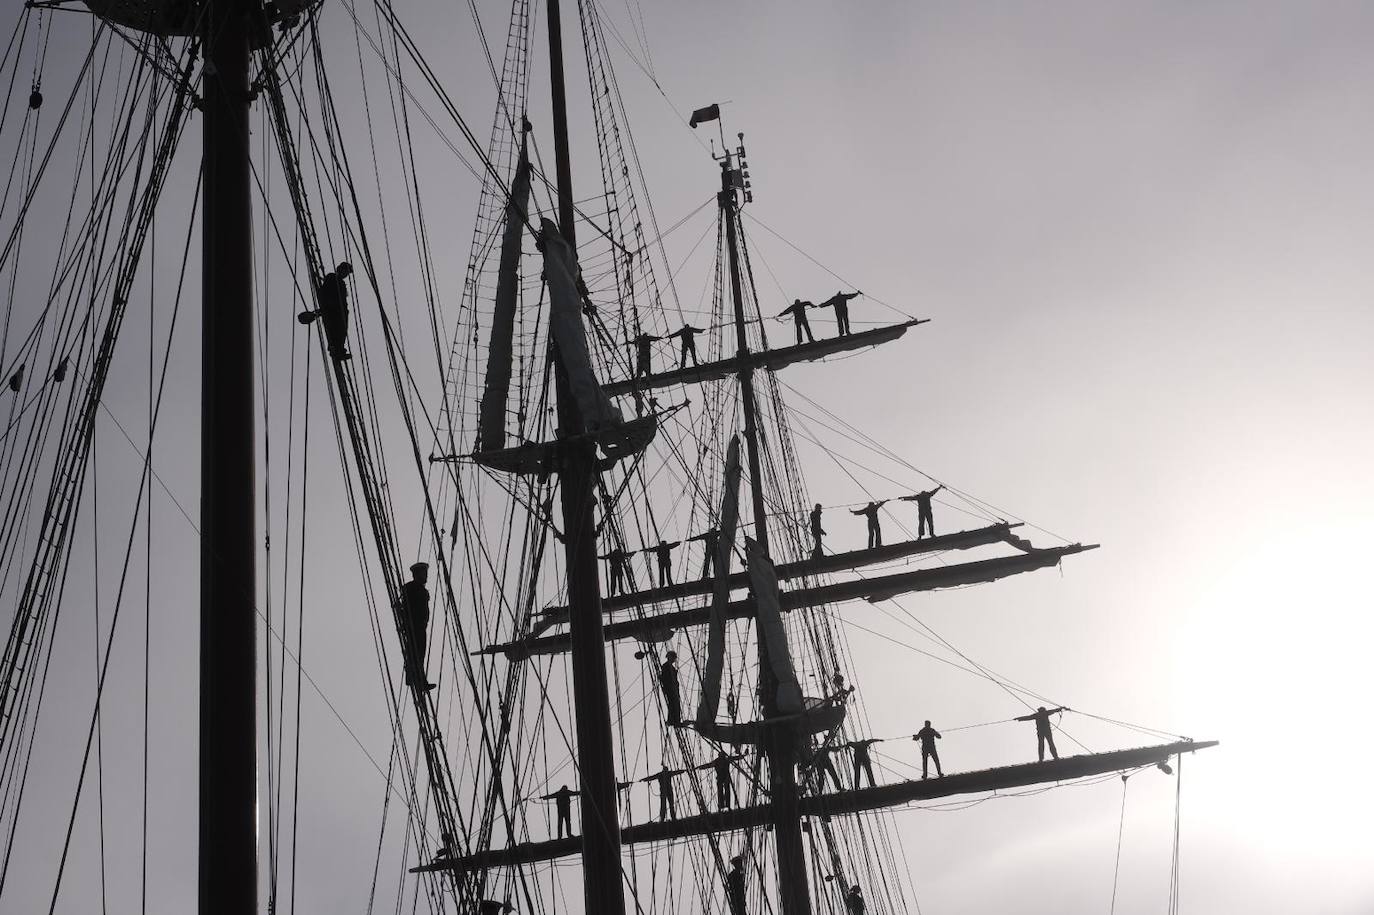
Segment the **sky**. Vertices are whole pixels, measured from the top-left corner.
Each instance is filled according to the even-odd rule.
[[[982,588],[918,595],[895,609],[857,608],[845,634],[861,665],[851,672],[876,735],[911,734],[921,723],[1000,721],[1023,710],[997,687],[912,654],[911,613],[980,664],[1074,709],[1222,744],[1183,761],[1181,774],[1139,773],[1125,787],[1113,782],[948,811],[914,810],[895,814],[922,913],[1108,911],[1122,834],[1116,912],[1158,912],[1166,906],[1176,798],[1181,830],[1181,911],[1374,912],[1370,817],[1367,646],[1374,631],[1365,547],[1374,534],[1374,307],[1374,179],[1373,59],[1374,11],[1366,3],[791,3],[603,4],[629,48],[613,52],[659,223],[670,226],[714,194],[716,169],[684,120],[691,109],[720,101],[728,133],[745,132],[756,200],[745,212],[764,296],[821,299],[840,285],[868,293],[850,307],[856,323],[910,313],[933,320],[861,359],[796,368],[785,376],[801,414],[839,413],[924,472],[1064,538],[1103,545],[1063,566]],[[302,854],[302,911],[353,910],[370,871],[387,749],[386,713],[355,665],[372,663],[365,618],[345,612],[348,584],[328,584],[310,606],[326,633],[304,665],[359,737],[357,743],[309,690],[302,738],[315,773],[301,801],[314,842]],[[183,811],[194,789],[177,736],[194,717],[193,578],[174,577],[150,603],[157,618],[160,742],[153,911],[181,911],[195,889]],[[479,137],[492,114],[492,96],[468,15],[451,4],[411,3],[400,14]],[[195,511],[194,434],[170,432],[161,445],[157,564],[194,570],[194,543],[173,501]],[[421,124],[416,154],[454,179],[434,189],[433,232],[455,254],[439,275],[454,290],[468,243],[477,184]],[[353,562],[335,464],[313,478],[311,571],[323,575]],[[947,769],[1031,758],[1031,732],[1006,726],[948,735],[940,748]],[[820,448],[801,446],[811,496],[830,506],[899,494],[876,475],[848,474]],[[697,220],[669,240],[683,303],[694,301],[709,278],[709,252],[688,253],[707,223]],[[194,171],[182,163],[157,255],[176,263]],[[324,13],[330,67],[357,67],[347,6],[330,0]],[[109,406],[134,420],[145,412],[146,334]],[[68,801],[79,735],[53,738],[45,798]],[[60,911],[91,911],[90,842],[82,840]],[[1138,744],[1139,735],[1068,717],[1064,727],[1096,750]],[[193,425],[197,400],[192,389],[172,392],[167,421]],[[110,850],[121,904],[130,905],[128,842]],[[114,464],[133,460],[108,422],[96,451]],[[177,366],[188,373],[195,359],[195,317],[183,328]],[[89,704],[89,682],[73,676],[52,701]],[[112,819],[129,823],[138,798],[112,788]],[[39,870],[18,898],[46,902],[51,872]],[[501,5],[480,4],[487,35],[505,34]],[[592,187],[594,152],[584,141],[574,181]],[[283,285],[263,282],[278,317],[293,310]],[[530,91],[542,107],[548,72],[536,65]],[[413,291],[402,286],[398,312],[420,316]],[[942,503],[936,523],[958,525],[957,507]],[[124,728],[137,708],[108,712]],[[833,535],[859,538],[857,518]],[[127,513],[130,493],[105,496]]]

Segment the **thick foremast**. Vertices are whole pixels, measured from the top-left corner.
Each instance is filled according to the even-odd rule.
[[[582,434],[584,425],[561,360],[554,359],[559,435],[564,441],[558,463],[568,585],[571,662],[576,721],[578,774],[583,827],[582,846],[584,895],[587,912],[621,915],[625,912],[615,774],[594,516],[596,469],[595,444]],[[575,253],[575,206],[572,188],[559,0],[549,0],[547,10],[560,232]]]

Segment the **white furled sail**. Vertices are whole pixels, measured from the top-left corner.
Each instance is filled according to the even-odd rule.
[[[522,143],[521,152],[506,207],[505,219],[484,387],[480,407],[477,452],[496,451],[506,448],[505,413],[511,379],[515,315],[517,302],[519,268],[523,230],[527,220],[527,207],[530,188],[530,167],[526,145]]]
[[[775,567],[755,540],[746,537],[746,553],[756,608],[758,636],[766,646],[768,662],[778,683],[776,705],[778,712],[783,715],[798,714],[804,710],[802,695],[793,667],[784,627],[781,617],[779,591]]]
[[[581,314],[581,300],[576,287],[577,266],[575,253],[550,219],[543,219],[541,235],[544,257],[544,269],[550,297],[551,334],[557,348],[558,358],[567,374],[569,386],[582,417],[585,431],[594,433],[622,425],[622,416],[603,391],[592,370]]]
[[[708,628],[705,665],[702,680],[702,689],[696,717],[698,726],[709,725],[715,721],[719,706],[720,688],[723,674],[725,646],[725,608],[729,602],[730,584],[730,565],[738,516],[738,496],[741,476],[739,440],[735,435],[730,442],[727,453],[725,477],[719,521],[719,538],[717,543],[714,567],[713,592]]]

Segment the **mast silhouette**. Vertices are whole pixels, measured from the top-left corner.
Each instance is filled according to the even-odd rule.
[[[257,912],[256,680],[255,461],[254,439],[252,254],[248,76],[253,5],[242,0],[213,0],[205,7],[202,27],[203,207],[202,451],[201,455],[199,809],[198,909],[201,915],[242,915]]]
[[[802,842],[796,774],[795,725],[776,723],[769,727],[763,745],[768,761],[772,817],[776,847],[779,902],[782,915],[811,915],[804,846]],[[732,167],[732,155],[726,149],[721,166],[721,191],[717,197],[726,229],[728,257],[738,356],[743,367],[739,374],[756,541],[765,557],[771,558],[766,507],[764,499],[756,400],[753,384],[753,366],[750,361],[739,264],[735,180],[739,172]],[[767,643],[760,630],[757,634],[759,661],[759,691],[763,721],[782,717],[776,702],[778,683],[769,660]]]
[[[594,517],[596,468],[595,444],[589,437],[573,438],[583,431],[583,421],[561,360],[554,358],[561,459],[559,473],[565,542],[572,672],[580,795],[585,912],[621,915],[625,912],[619,825],[596,538]],[[572,186],[559,0],[549,0],[547,8],[553,124],[555,144],[560,232],[576,255],[575,210]]]

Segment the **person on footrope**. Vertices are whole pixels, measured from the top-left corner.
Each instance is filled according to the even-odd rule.
[[[1018,717],[1013,720],[1022,721],[1034,721],[1036,726],[1038,753],[1038,759],[1043,763],[1047,744],[1053,758],[1057,760],[1059,757],[1054,742],[1051,724],[1050,716],[1069,710],[1066,706],[1047,710],[1043,705],[1034,712],[1028,715]]]
[[[704,329],[694,327],[690,325],[685,325],[679,330],[669,335],[664,339],[680,338],[681,342],[680,357],[680,368],[685,368],[689,354],[694,365],[699,365],[695,343],[696,334],[704,333]]]
[[[823,509],[820,503],[816,503],[810,514],[810,528],[813,544],[811,558],[818,559],[823,556],[822,539],[825,533],[821,523]]]
[[[655,554],[657,560],[658,580],[659,587],[666,587],[673,584],[671,557],[671,550],[681,543],[679,541],[667,542],[661,539],[657,545],[642,550],[642,552]]]
[[[928,775],[928,762],[933,761],[937,771],[937,777],[943,777],[943,774],[935,741],[942,738],[941,734],[932,727],[930,720],[926,720],[922,729],[912,736],[912,740],[920,742],[922,761],[922,779],[926,779]]]
[[[670,726],[681,726],[681,702],[678,672],[676,664],[677,656],[675,652],[670,650],[666,653],[664,661],[660,667],[658,678],[666,708],[666,723]]]
[[[900,497],[902,501],[916,501],[918,512],[918,538],[929,535],[934,537],[933,517],[931,499],[945,487],[941,483],[935,489],[919,492],[912,495]]]
[[[714,759],[696,767],[698,769],[714,769],[717,791],[718,809],[723,810],[730,808],[733,802],[732,763],[744,759],[746,755],[742,754],[731,756],[722,747]]]
[[[803,332],[808,342],[815,342],[806,314],[806,309],[817,307],[812,303],[798,299],[794,303],[780,313],[777,317],[782,317],[790,314],[793,318],[796,335],[796,342],[799,346],[803,341]]]
[[[701,580],[709,579],[715,566],[720,537],[720,531],[716,528],[712,528],[700,534],[688,538],[688,542],[702,541],[704,545],[704,555],[701,576]]]
[[[632,340],[636,354],[636,362],[635,377],[651,375],[651,367],[652,353],[651,344],[661,339],[660,337],[645,333],[641,333]]]
[[[817,308],[833,307],[837,324],[837,336],[841,337],[851,335],[848,310],[848,302],[854,298],[862,295],[861,291],[847,294],[838,291],[835,295],[823,302],[816,304]]]
[[[659,820],[663,821],[670,818],[676,819],[676,811],[672,780],[676,776],[682,774],[686,770],[669,770],[666,765],[658,772],[639,781],[644,782],[657,782],[660,793],[660,805]]]
[[[559,790],[548,795],[541,796],[540,800],[551,800],[555,802],[557,818],[557,837],[562,838],[565,834],[569,836],[574,835],[571,826],[571,798],[579,795],[580,791],[571,791],[565,783]]]
[[[610,597],[627,591],[627,583],[630,577],[629,552],[617,547],[598,557],[607,561],[608,565],[608,593]]]
[[[874,777],[870,752],[870,747],[874,744],[881,742],[881,739],[867,739],[859,741],[853,741],[842,745],[853,752],[853,775],[856,789],[861,786],[860,778],[861,772],[866,772],[871,787],[876,787],[876,781]]]
[[[887,500],[871,501],[863,508],[856,510],[851,510],[851,514],[867,516],[867,532],[868,536],[867,547],[871,549],[882,546],[882,538],[878,511]]]

